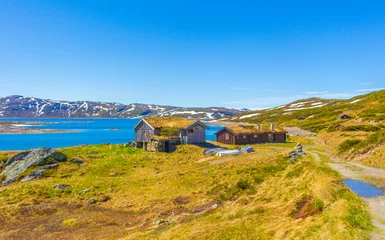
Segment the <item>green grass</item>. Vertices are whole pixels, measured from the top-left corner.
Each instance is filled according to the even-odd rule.
[[[289,164],[285,156],[288,148],[272,148],[268,145],[260,145],[255,153],[221,158],[202,156],[203,149],[195,146],[180,145],[175,153],[153,153],[119,145],[86,146],[66,148],[61,150],[69,159],[80,158],[84,160],[84,164],[80,166],[69,162],[63,163],[56,169],[49,170],[45,178],[25,183],[18,182],[9,186],[0,188],[0,219],[6,219],[0,227],[0,238],[30,238],[37,237],[45,239],[54,238],[79,239],[89,238],[96,239],[249,239],[321,239],[367,239],[372,228],[365,204],[345,187],[339,184],[341,180],[340,176],[323,163],[314,162],[310,157],[301,158],[296,164]],[[306,197],[314,200],[308,210],[311,214],[300,220],[291,214],[297,211],[297,204]],[[51,187],[57,184],[67,184],[72,186],[65,190],[58,190]],[[88,206],[85,202],[91,198],[98,200],[97,205]],[[98,201],[105,196],[110,197],[105,201]],[[153,224],[158,220],[162,220],[160,225]]]

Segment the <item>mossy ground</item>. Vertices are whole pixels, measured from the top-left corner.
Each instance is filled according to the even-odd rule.
[[[294,146],[295,142],[287,144],[270,144],[254,145],[255,153],[220,158],[203,156],[203,148],[190,145],[180,145],[175,153],[153,153],[119,145],[102,145],[75,147],[61,149],[70,159],[81,158],[86,162],[82,165],[67,162],[60,164],[59,168],[47,171],[44,178],[24,183],[19,182],[0,189],[0,239],[36,238],[46,239],[244,239],[367,239],[372,228],[365,204],[355,195],[341,184],[341,177],[322,162],[317,162],[310,157],[301,158],[296,164],[288,164],[285,155]],[[57,184],[70,184],[70,188],[61,191],[51,187]],[[306,208],[299,209],[299,204],[305,199],[309,199]],[[86,201],[91,198],[97,200],[96,205],[87,205]],[[0,153],[4,159],[9,153]]]

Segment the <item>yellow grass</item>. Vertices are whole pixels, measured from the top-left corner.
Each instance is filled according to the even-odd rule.
[[[62,150],[70,158],[82,158],[86,162],[80,166],[69,162],[60,164],[59,168],[47,172],[45,178],[25,183],[17,183],[0,189],[0,239],[36,238],[41,239],[367,239],[372,228],[366,208],[360,199],[340,184],[341,178],[325,164],[316,162],[310,157],[302,158],[295,164],[288,164],[285,155],[288,147],[275,147],[267,145],[255,145],[256,153],[221,158],[202,156],[203,149],[197,146],[180,145],[175,153],[152,153],[119,145],[103,145],[66,148]],[[304,218],[297,218],[298,203],[307,197],[316,203],[321,203],[322,208]],[[64,190],[52,189],[54,184],[70,184],[71,188]],[[91,198],[98,200],[97,205],[87,205],[86,201]],[[112,199],[103,202],[106,195]],[[294,143],[281,146],[294,146]]]

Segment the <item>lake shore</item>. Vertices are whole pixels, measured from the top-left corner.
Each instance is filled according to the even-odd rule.
[[[20,122],[16,123],[8,122],[0,122],[0,134],[33,134],[54,133],[58,133],[73,132],[71,131],[55,129],[44,129],[28,128],[28,126],[34,126],[39,125],[41,124],[34,123]]]

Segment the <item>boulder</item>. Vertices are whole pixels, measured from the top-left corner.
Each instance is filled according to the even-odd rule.
[[[85,162],[81,159],[77,158],[74,159],[73,160],[72,158],[71,163],[79,164],[79,165],[84,163]]]
[[[2,183],[2,185],[7,185],[15,181],[16,181],[17,177],[25,171],[30,168],[38,166],[42,166],[47,164],[51,164],[57,161],[62,162],[67,160],[66,155],[57,151],[57,150],[46,148],[39,148],[31,151],[27,152],[20,153],[13,157],[9,159],[9,163],[4,170],[2,174],[6,176],[5,180]]]
[[[71,187],[71,185],[65,184],[58,184],[51,187],[59,190],[64,190]]]
[[[93,198],[91,198],[87,200],[86,203],[88,205],[93,205],[97,203],[97,201]]]
[[[53,169],[58,167],[59,166],[56,162],[55,164],[52,164],[44,166],[30,174],[20,180],[21,182],[25,182],[30,181],[36,178],[43,176],[44,171],[46,171],[48,169]]]
[[[12,157],[7,160],[5,164],[7,166],[16,161],[18,161],[22,159],[30,153],[32,151],[27,151],[19,153]]]

